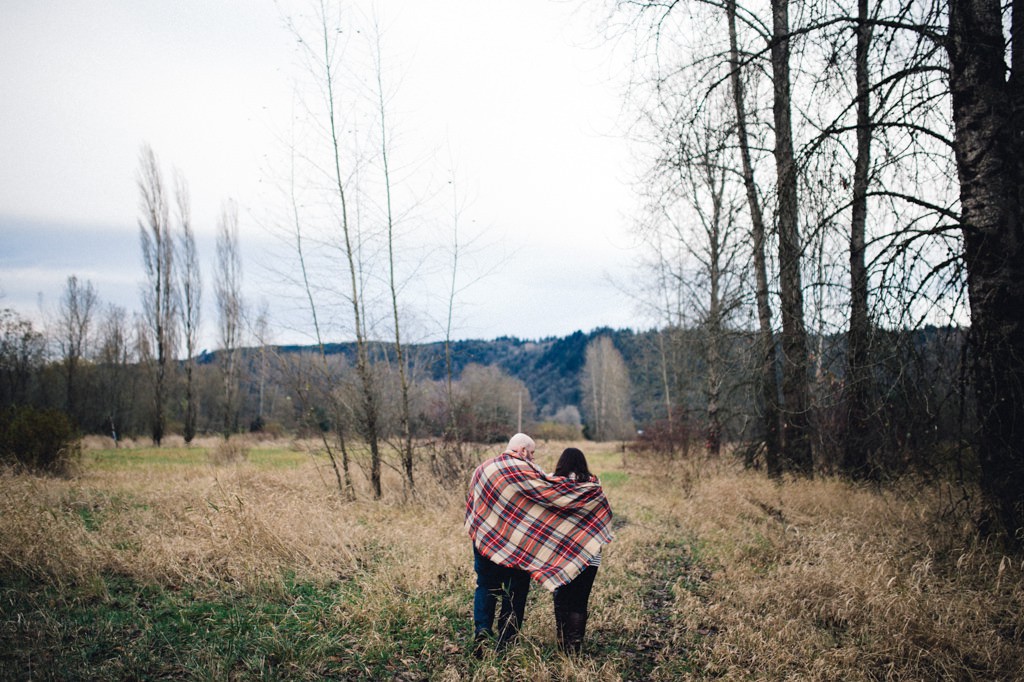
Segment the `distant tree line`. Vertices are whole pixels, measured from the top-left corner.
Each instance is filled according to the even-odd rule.
[[[553,437],[636,440],[656,438],[665,455],[704,445],[712,438],[733,448],[753,466],[763,466],[763,424],[758,416],[756,383],[750,362],[758,340],[753,332],[734,332],[719,350],[728,371],[722,372],[715,425],[710,427],[706,386],[710,370],[702,350],[709,340],[705,329],[696,327],[644,331],[602,329],[537,340],[510,338],[454,341],[449,367],[442,342],[406,345],[411,377],[411,434],[417,439],[442,439],[453,421],[465,442],[499,442],[519,428]],[[87,327],[74,357],[68,356],[69,345],[49,337],[11,309],[0,311],[0,408],[24,406],[65,411],[80,431],[117,438],[152,438],[152,401],[156,378],[148,363],[143,323],[112,306]],[[225,390],[222,351],[208,352],[172,362],[166,382],[165,429],[168,434],[185,435],[189,418],[195,434],[229,434],[254,433],[272,436],[316,435],[352,427],[337,420],[355,417],[332,412],[325,394],[349,384],[355,372],[355,343],[329,344],[322,350],[308,346],[243,346],[235,349],[231,391]],[[887,388],[885,397],[873,406],[883,447],[878,464],[889,476],[911,469],[934,472],[949,466],[973,466],[964,444],[975,423],[960,366],[966,332],[952,327],[887,333],[886,350],[875,370],[876,381]],[[826,362],[819,378],[814,422],[820,471],[840,470],[846,414],[841,402],[842,367]],[[367,346],[381,410],[380,434],[387,440],[399,438],[403,431],[397,399],[401,389],[391,344],[375,341]],[[844,356],[842,336],[816,342],[830,359]],[[447,387],[448,370],[452,372],[453,400],[449,402]],[[319,371],[325,357],[328,375]]]

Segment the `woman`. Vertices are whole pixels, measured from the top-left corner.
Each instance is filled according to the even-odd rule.
[[[599,552],[592,558],[588,567],[572,581],[556,589],[554,593],[554,607],[558,645],[562,651],[572,654],[577,654],[581,652],[588,616],[588,602],[601,557]],[[554,470],[554,475],[568,478],[582,484],[598,483],[598,479],[590,473],[585,456],[582,451],[576,448],[567,448],[562,453]]]

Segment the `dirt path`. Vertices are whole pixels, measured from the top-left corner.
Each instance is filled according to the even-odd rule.
[[[644,550],[649,559],[642,575],[644,616],[647,626],[639,636],[622,642],[624,665],[622,672],[623,680],[647,680],[655,677],[668,679],[682,673],[694,672],[690,662],[690,651],[701,638],[715,635],[714,627],[703,627],[690,632],[675,614],[674,606],[676,599],[672,588],[681,580],[682,589],[697,590],[711,579],[711,573],[694,563],[690,546],[686,542],[658,542]]]

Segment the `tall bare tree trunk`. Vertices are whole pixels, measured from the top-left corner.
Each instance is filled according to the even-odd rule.
[[[721,349],[725,340],[722,315],[722,270],[723,222],[726,218],[723,208],[723,200],[725,180],[724,175],[717,177],[717,173],[723,173],[719,166],[713,164],[708,161],[706,170],[708,187],[712,198],[713,213],[707,229],[709,239],[708,264],[710,293],[707,324],[707,374],[705,388],[707,403],[706,445],[710,455],[716,457],[720,454],[722,431],[720,413],[721,390],[723,374]]]
[[[809,476],[813,471],[808,418],[809,396],[807,369],[808,362],[806,332],[803,316],[803,298],[801,268],[802,245],[800,239],[796,165],[793,147],[791,109],[790,72],[790,44],[788,0],[772,0],[772,27],[771,60],[774,91],[773,110],[775,145],[778,244],[779,264],[782,362],[783,426],[782,437],[785,468]]]
[[[224,207],[218,230],[216,246],[217,256],[217,276],[215,282],[215,292],[219,317],[220,352],[219,357],[223,382],[223,433],[225,440],[238,431],[239,354],[244,306],[241,289],[242,284],[241,259],[239,247],[237,206],[232,202],[227,202]]]
[[[599,336],[589,343],[585,351],[585,362],[581,377],[581,382],[584,395],[588,395],[585,402],[589,435],[594,440],[626,439],[634,433],[630,399],[631,393],[628,370],[621,355],[609,336]]]
[[[394,238],[394,221],[392,205],[392,189],[389,165],[389,143],[381,60],[380,28],[375,26],[376,32],[376,68],[378,103],[380,119],[381,147],[385,193],[389,274],[389,283],[394,331],[394,344],[400,380],[400,424],[402,440],[401,459],[407,488],[410,495],[415,493],[413,465],[413,448],[410,409],[410,382],[401,334],[398,294],[395,273]]]
[[[77,400],[79,389],[78,383],[80,366],[89,354],[91,339],[91,327],[98,296],[90,280],[80,283],[76,275],[67,278],[66,287],[60,302],[59,333],[58,343],[63,357],[66,390],[65,411],[79,428],[82,421]]]
[[[994,525],[1016,545],[1022,543],[1021,530],[1024,525],[1024,1],[1013,0],[1009,75],[1005,63],[1006,47],[1000,0],[950,0],[948,43],[954,132],[954,147],[960,184],[961,210],[971,316],[972,371],[979,424],[977,444],[983,490],[994,511]]]
[[[309,305],[318,352],[319,365],[322,371],[321,382],[314,382],[329,388],[323,392],[329,395],[330,374],[317,307],[308,270],[303,238],[302,224],[299,213],[299,202],[296,195],[294,171],[294,148],[291,159],[289,183],[289,195],[292,211],[294,240],[304,292]],[[330,401],[334,404],[335,422],[341,456],[341,469],[339,469],[338,458],[326,432],[322,429],[318,429],[324,449],[331,464],[340,494],[350,500],[356,499],[351,477],[348,453],[344,437],[346,425],[336,401]],[[300,378],[298,385],[300,395],[305,397],[307,405],[311,404],[310,389]]]
[[[259,369],[257,403],[257,416],[260,423],[264,422],[265,404],[265,395],[268,365],[268,357],[270,340],[269,317],[269,305],[266,299],[262,299],[254,325],[254,334],[259,350]]]
[[[672,456],[674,457],[676,447],[674,425],[674,417],[672,397],[672,388],[669,379],[669,365],[665,343],[664,336],[673,327],[669,326],[668,328],[657,330],[656,335],[658,343],[660,376],[663,389],[666,414],[667,432]]]
[[[447,403],[448,419],[446,439],[455,444],[455,452],[459,460],[458,464],[461,468],[461,436],[457,414],[457,408],[454,391],[454,372],[451,343],[455,305],[455,299],[458,292],[458,270],[460,249],[459,220],[460,211],[457,190],[457,185],[453,177],[452,183],[452,190],[453,212],[451,282],[448,294],[445,327],[444,352],[445,358],[445,392]]]
[[[363,404],[363,423],[364,435],[370,448],[371,462],[370,478],[374,499],[381,498],[381,464],[379,444],[378,410],[376,394],[361,308],[363,301],[358,279],[354,244],[349,223],[345,179],[341,167],[341,145],[338,135],[335,105],[333,58],[325,4],[320,2],[323,49],[323,62],[325,78],[325,95],[327,100],[330,134],[332,147],[334,188],[340,202],[340,220],[348,269],[355,338],[357,347],[356,368],[360,381]]]
[[[447,416],[444,423],[441,447],[432,449],[431,460],[431,468],[438,481],[446,483],[461,479],[467,468],[463,438],[458,412],[458,403],[455,392],[452,340],[456,297],[459,291],[459,262],[462,249],[459,220],[461,212],[458,193],[458,185],[454,168],[456,163],[452,162],[452,178],[449,183],[452,191],[452,234],[450,283],[447,293],[447,305],[444,329],[444,351],[445,371],[444,384]]]
[[[867,207],[867,194],[869,186],[870,156],[872,136],[870,106],[870,92],[868,56],[872,33],[869,17],[868,0],[858,0],[858,27],[856,44],[855,73],[857,100],[857,155],[855,161],[852,192],[850,239],[850,315],[847,339],[847,377],[846,386],[849,421],[847,427],[841,466],[844,473],[858,480],[872,475],[871,455],[877,446],[869,421],[870,407],[870,374],[868,362],[871,327],[868,309],[868,274],[865,260]]]
[[[777,356],[772,327],[768,285],[765,245],[766,229],[753,172],[748,138],[746,108],[742,85],[736,28],[736,0],[726,0],[729,29],[732,90],[737,118],[737,135],[741,154],[742,172],[751,218],[751,230],[756,303],[758,316],[759,362],[758,382],[762,404],[766,468],[771,476],[781,475],[781,452]]]
[[[173,244],[163,180],[155,154],[147,145],[141,152],[139,179],[140,205],[143,215],[139,222],[145,273],[148,281],[143,293],[143,313],[156,349],[152,423],[151,430],[154,443],[159,446],[165,434],[167,393],[174,351],[176,296],[173,273]]]
[[[179,271],[179,287],[181,294],[181,320],[186,352],[185,363],[185,411],[183,429],[183,437],[186,443],[191,443],[197,433],[197,414],[198,408],[194,385],[195,357],[200,322],[201,302],[201,272],[194,232],[192,225],[188,187],[183,178],[178,175],[176,183],[176,198],[179,225],[178,242],[180,264]]]

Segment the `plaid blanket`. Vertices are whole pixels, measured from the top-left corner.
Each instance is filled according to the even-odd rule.
[[[612,513],[599,482],[579,482],[547,474],[534,464],[509,453],[504,453],[481,464],[473,474],[466,507],[465,527],[479,552],[497,564],[526,570],[545,588],[552,591],[576,577],[612,538],[609,526]]]

